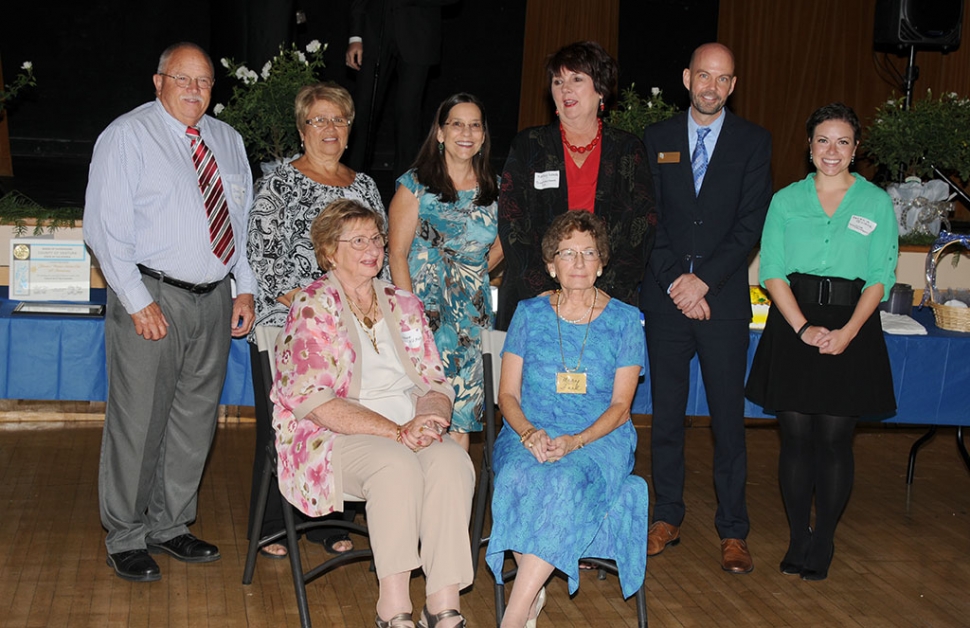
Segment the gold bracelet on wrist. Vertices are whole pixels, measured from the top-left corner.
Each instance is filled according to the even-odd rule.
[[[573,436],[576,438],[578,438],[579,442],[579,447],[578,445],[577,449],[582,449],[585,445],[584,438],[582,434],[583,433],[580,433]]]
[[[535,427],[531,427],[524,432],[520,435],[520,443],[524,444],[527,439],[528,439],[537,431]]]
[[[402,437],[402,430],[401,426],[397,426],[396,431],[396,442],[401,443],[403,444]]]

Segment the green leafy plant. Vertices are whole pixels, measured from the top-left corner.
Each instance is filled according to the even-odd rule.
[[[22,237],[28,234],[28,221],[34,222],[34,226],[31,235],[40,236],[46,231],[51,234],[59,228],[77,227],[83,215],[83,208],[47,208],[42,206],[26,196],[16,191],[11,191],[0,198],[0,223],[13,224],[13,231],[16,237]]]
[[[629,132],[641,138],[645,128],[650,125],[667,119],[679,113],[677,107],[664,101],[661,89],[653,87],[649,98],[642,98],[635,89],[635,84],[631,84],[629,88],[622,91],[617,108],[611,111],[606,121],[612,126]]]
[[[891,99],[878,107],[874,121],[868,128],[863,140],[863,150],[875,165],[885,167],[894,179],[903,180],[906,176],[913,175],[926,179],[937,178],[934,166],[947,175],[956,175],[965,182],[970,181],[970,99],[951,92],[934,99],[929,89],[926,98],[913,102],[908,110],[904,109],[904,99]]]
[[[250,159],[257,162],[282,161],[300,151],[300,138],[294,121],[294,100],[299,88],[319,81],[318,72],[324,67],[323,54],[327,46],[314,39],[306,47],[305,52],[292,45],[288,48],[280,47],[280,53],[265,64],[259,74],[245,66],[225,57],[220,61],[229,76],[239,81],[226,105],[217,104],[214,108],[215,115],[235,128],[242,136]]]
[[[3,111],[6,107],[6,103],[14,99],[20,91],[29,86],[36,86],[36,80],[33,73],[33,66],[31,61],[25,61],[21,66],[21,70],[13,82],[9,84],[1,86],[0,91],[0,118],[3,118]]]

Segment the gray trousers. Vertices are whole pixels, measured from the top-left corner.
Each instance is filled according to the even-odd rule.
[[[99,500],[102,525],[107,529],[106,547],[109,553],[146,548],[146,542],[162,543],[189,531],[187,525],[196,519],[198,489],[216,426],[219,400],[224,383],[231,339],[230,324],[232,304],[228,279],[209,294],[197,295],[144,276],[143,280],[169,323],[166,337],[155,342],[136,335],[132,319],[112,290],[108,290],[105,332],[108,375],[108,395],[99,469]]]

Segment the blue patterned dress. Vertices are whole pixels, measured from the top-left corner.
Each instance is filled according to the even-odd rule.
[[[452,431],[465,432],[481,431],[484,392],[481,347],[481,330],[493,327],[493,318],[488,273],[488,252],[497,235],[497,202],[484,207],[474,204],[475,190],[459,191],[457,203],[444,203],[417,181],[415,172],[411,169],[396,181],[412,192],[419,200],[418,223],[408,258],[413,293],[422,300],[447,377],[455,389],[456,396],[452,419]]]
[[[493,462],[496,475],[492,505],[493,525],[485,561],[499,582],[506,550],[536,555],[567,575],[571,595],[579,588],[579,559],[585,556],[616,560],[624,597],[632,596],[642,584],[646,567],[646,541],[648,522],[648,487],[642,478],[632,475],[637,439],[631,420],[609,433],[555,462],[539,464],[507,423],[496,439]],[[613,298],[591,324],[580,370],[587,372],[587,394],[556,394],[556,373],[563,370],[556,316],[548,297],[538,297],[520,302],[510,325],[503,352],[523,358],[521,401],[523,413],[536,428],[545,429],[550,437],[579,432],[593,423],[610,405],[616,369],[636,365],[643,369],[645,362],[645,339],[639,310]],[[561,322],[563,352],[568,365],[576,366],[587,325]]]

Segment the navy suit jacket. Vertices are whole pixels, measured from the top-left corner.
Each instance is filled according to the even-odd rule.
[[[667,291],[676,278],[691,271],[710,287],[706,296],[712,319],[749,319],[751,314],[747,272],[749,254],[759,240],[772,193],[770,172],[771,137],[768,131],[723,109],[725,118],[699,194],[695,196],[688,137],[688,112],[650,126],[645,130],[644,141],[653,178],[659,217],[655,243],[651,252],[640,296],[640,307],[646,312],[679,314]]]

